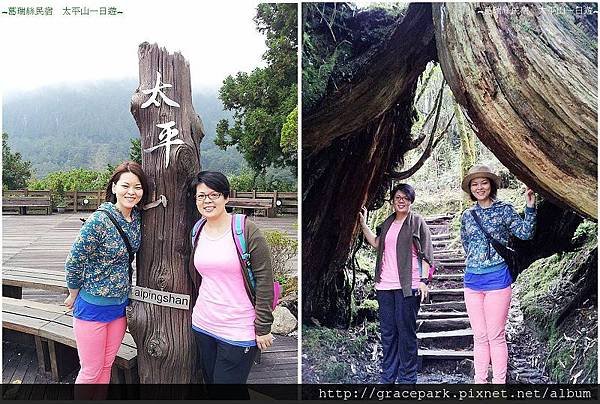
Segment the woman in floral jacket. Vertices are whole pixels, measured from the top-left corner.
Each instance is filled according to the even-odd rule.
[[[74,243],[65,263],[66,278],[69,294],[64,303],[68,308],[73,310],[73,326],[81,368],[75,382],[79,384],[109,384],[112,365],[124,336],[127,325],[125,315],[130,286],[129,267],[129,255],[126,244],[107,214],[112,215],[127,236],[133,252],[137,252],[141,242],[141,215],[137,206],[143,203],[144,192],[147,188],[147,179],[140,165],[134,162],[125,162],[117,167],[106,187],[106,201],[87,219]]]
[[[489,365],[491,360],[493,374],[492,383],[503,384],[506,380],[508,352],[505,336],[505,329],[512,293],[512,280],[507,264],[489,242],[474,218],[474,213],[478,216],[485,231],[493,238],[506,245],[511,234],[520,239],[529,239],[533,237],[536,217],[535,196],[532,190],[528,188],[525,193],[526,206],[524,220],[520,217],[511,204],[496,199],[497,190],[499,185],[499,177],[486,165],[476,165],[470,169],[462,182],[462,188],[476,204],[463,213],[461,221],[461,238],[466,257],[466,266],[464,280],[464,292],[467,311],[474,336],[474,353],[475,383],[487,383]]]

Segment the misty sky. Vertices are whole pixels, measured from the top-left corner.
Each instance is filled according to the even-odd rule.
[[[138,78],[138,66],[137,49],[139,44],[146,41],[166,47],[169,52],[180,51],[190,63],[193,91],[208,88],[219,88],[224,78],[239,71],[249,71],[263,64],[261,57],[265,50],[264,36],[257,31],[253,20],[258,2],[253,0],[192,1],[188,0],[98,1],[79,0],[74,3],[51,0],[31,2],[0,0],[0,13],[13,6],[53,6],[53,16],[13,16],[0,14],[1,88],[4,95],[17,94],[41,87],[111,79]],[[88,7],[92,9],[115,5],[125,13],[119,16],[63,16],[63,9],[67,6]]]

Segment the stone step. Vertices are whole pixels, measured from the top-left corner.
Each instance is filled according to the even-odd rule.
[[[445,250],[440,250],[435,253],[440,254],[458,254],[462,255],[463,254],[463,250],[461,249],[443,249]]]
[[[456,311],[465,312],[466,310],[465,301],[453,301],[451,302],[445,302],[425,303],[420,305],[420,310],[423,312],[449,312]]]
[[[465,317],[459,318],[448,318],[426,319],[417,320],[417,332],[429,332],[444,331],[457,330],[464,329],[470,327],[469,319]]]
[[[427,359],[458,359],[473,358],[473,350],[462,350],[440,349],[418,349],[418,356]]]
[[[432,225],[428,225],[430,231],[432,235],[446,233],[450,232],[449,231],[449,225],[445,224],[440,224],[434,225],[436,224]]]
[[[435,273],[433,276],[433,280],[436,281],[462,281],[465,275],[461,274],[445,274],[447,273],[441,274]]]
[[[419,340],[430,339],[446,338],[459,337],[472,337],[473,333],[472,329],[468,328],[469,329],[464,329],[444,331],[426,332],[421,332],[417,333],[417,337]]]
[[[453,238],[450,233],[444,233],[442,234],[432,234],[431,237],[432,240],[449,240]]]
[[[464,295],[464,288],[456,288],[454,289],[433,289],[429,290],[429,295],[432,296],[443,294],[448,295]]]
[[[460,261],[445,262],[443,261],[441,262],[434,259],[434,263],[436,267],[453,268],[465,268],[466,265],[463,260],[462,262]]]
[[[429,292],[429,299],[430,303],[453,302],[460,301],[464,301],[464,288],[456,288],[454,289],[431,289]]]
[[[447,223],[451,220],[453,219],[454,215],[450,214],[447,214],[443,215],[439,215],[427,217],[425,217],[425,220],[427,224],[442,224]]]
[[[434,260],[443,263],[464,263],[465,261],[465,257],[463,256],[439,256],[434,254]]]
[[[431,312],[423,312],[419,311],[417,318],[420,319],[425,319],[448,318],[467,318],[468,316],[467,311],[461,311]]]

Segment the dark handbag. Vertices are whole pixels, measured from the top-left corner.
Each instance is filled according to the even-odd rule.
[[[475,221],[484,234],[487,240],[501,257],[503,258],[507,265],[513,282],[515,282],[517,277],[522,271],[523,267],[520,261],[519,256],[515,249],[504,245],[490,235],[484,228],[479,217],[475,211],[471,210],[470,212],[475,220]]]
[[[98,209],[99,212],[102,212],[108,216],[108,217],[114,225],[121,236],[126,246],[129,256],[129,281],[131,286],[132,280],[132,276],[133,272],[132,263],[135,257],[131,246],[128,238],[124,231],[115,218],[112,213],[106,210],[102,209]]]

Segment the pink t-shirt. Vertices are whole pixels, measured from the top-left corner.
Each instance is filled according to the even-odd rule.
[[[375,290],[385,290],[402,289],[397,266],[397,259],[396,246],[398,236],[404,222],[404,220],[399,222],[394,221],[386,234],[384,242],[384,247],[380,280],[375,286]],[[414,245],[411,245],[412,257],[412,276],[411,289],[417,289],[420,281],[420,277],[417,252]]]
[[[215,239],[209,238],[203,231],[200,234],[194,258],[195,267],[202,277],[198,298],[192,312],[192,324],[196,327],[222,338],[232,341],[254,341],[256,337],[254,328],[255,310],[247,295],[244,284],[241,265],[237,255],[236,246],[230,231]]]

